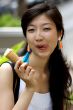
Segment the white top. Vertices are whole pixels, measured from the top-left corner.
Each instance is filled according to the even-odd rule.
[[[35,92],[29,105],[28,110],[52,110],[52,103],[50,95],[49,91],[48,93],[41,94],[43,93],[37,93]],[[22,91],[23,91],[26,85],[22,80],[20,80],[20,84],[19,95],[20,95]]]

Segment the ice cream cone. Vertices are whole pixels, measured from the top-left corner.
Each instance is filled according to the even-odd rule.
[[[5,51],[4,56],[6,57],[11,61],[15,63],[16,63],[16,62],[19,58],[19,56],[15,53],[14,52],[12,49],[9,48]]]

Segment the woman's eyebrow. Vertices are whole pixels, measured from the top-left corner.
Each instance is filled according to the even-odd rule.
[[[32,26],[36,26],[33,24],[29,24],[28,28],[29,27]]]
[[[43,23],[42,26],[47,25],[52,25],[52,23]]]
[[[48,22],[50,23],[46,23],[40,24],[43,26],[48,25],[52,25],[52,23]],[[29,24],[28,28],[29,27],[33,27],[37,25],[32,24]]]

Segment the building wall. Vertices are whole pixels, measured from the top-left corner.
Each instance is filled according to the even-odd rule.
[[[0,28],[0,48],[6,48],[10,47],[19,42],[23,40],[24,40],[25,36],[24,38],[22,30],[19,26],[19,28],[15,27],[17,28],[13,27],[6,27],[8,28],[3,27],[5,28]]]

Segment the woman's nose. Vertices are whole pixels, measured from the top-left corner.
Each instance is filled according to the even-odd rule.
[[[42,41],[43,39],[43,38],[42,34],[40,30],[38,30],[35,35],[35,40],[38,41]]]

